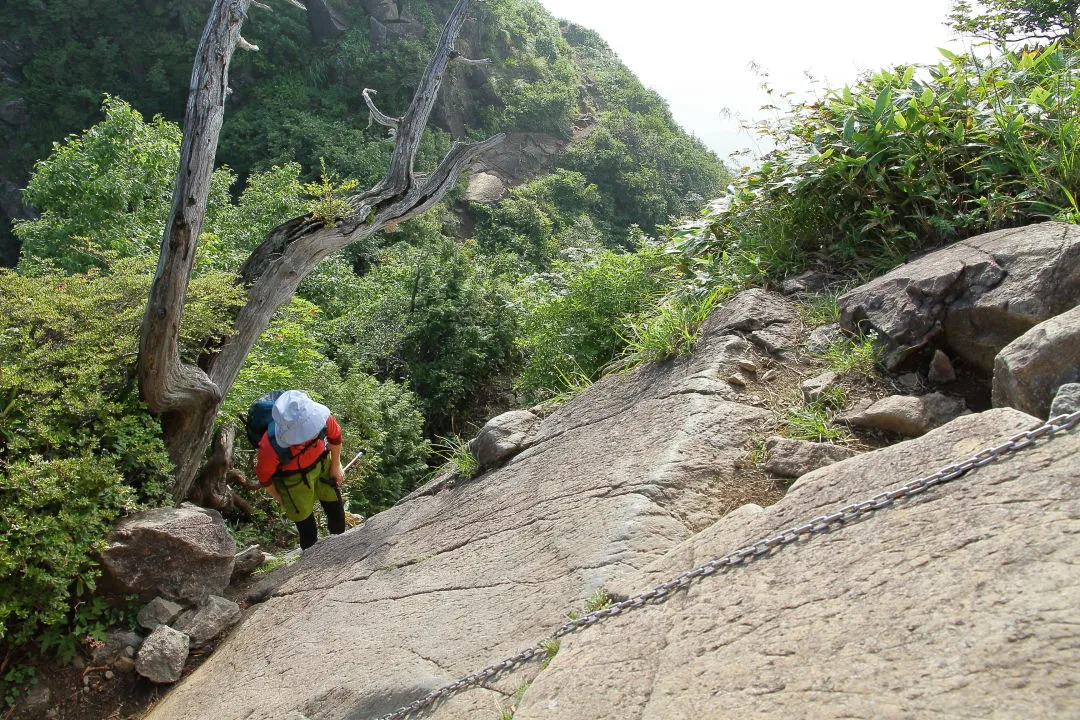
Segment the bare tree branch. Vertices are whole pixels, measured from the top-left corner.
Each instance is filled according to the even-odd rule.
[[[366,88],[362,90],[362,95],[369,109],[371,118],[378,124],[396,129],[402,118],[393,118],[379,111],[370,96],[378,93],[372,89]]]
[[[455,50],[451,52],[449,59],[455,62],[470,65],[476,65],[491,64],[492,62],[491,58],[478,59],[469,59],[462,56]]]

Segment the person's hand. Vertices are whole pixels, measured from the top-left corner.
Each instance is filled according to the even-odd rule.
[[[338,466],[331,467],[329,474],[331,480],[336,488],[340,490],[341,489],[344,477],[342,469],[339,464]]]

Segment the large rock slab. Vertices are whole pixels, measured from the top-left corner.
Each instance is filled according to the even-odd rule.
[[[740,394],[724,381],[755,352],[748,341],[715,328],[700,338],[694,355],[603,379],[540,423],[525,450],[503,468],[449,486],[434,484],[354,530],[319,542],[288,569],[287,578],[264,592],[265,601],[249,609],[243,623],[147,717],[153,720],[201,718],[276,719],[294,712],[313,719],[377,717],[544,637],[594,590],[648,564],[747,499],[778,491],[764,478],[748,481],[740,468],[750,437],[776,423],[771,412],[736,402]],[[435,717],[489,720],[520,683],[539,669],[532,665],[521,678],[502,678],[440,706]]]
[[[1073,431],[839,529],[785,547],[769,558],[702,580],[663,603],[607,620],[564,640],[557,656],[526,692],[514,720],[618,718],[622,720],[671,720],[707,718],[895,718],[928,717],[1062,718],[1080,715],[1080,577],[1074,569],[1080,546],[1080,430]],[[641,591],[745,545],[933,471],[1038,422],[1010,408],[965,416],[919,439],[854,458],[804,476],[783,500],[769,509],[743,507],[612,589],[629,594]]]
[[[108,592],[125,595],[138,594],[147,600],[158,595],[168,599],[198,603],[211,595],[218,595],[229,585],[237,545],[229,534],[219,513],[185,503],[178,508],[158,508],[123,519],[109,535],[101,560],[103,575],[101,586]]]
[[[987,372],[992,371],[994,358],[1007,344],[1037,324],[1074,307],[1080,300],[1080,226],[1049,222],[1018,229],[1002,230],[974,237],[914,260],[840,297],[841,324],[848,329],[869,325],[886,338],[893,348],[888,362],[895,367],[912,351],[940,338],[960,357]]]
[[[1039,324],[1006,346],[995,359],[992,398],[995,407],[1013,407],[1029,414],[1044,418],[1048,417],[1051,404],[1059,387],[1080,380],[1080,306]]]

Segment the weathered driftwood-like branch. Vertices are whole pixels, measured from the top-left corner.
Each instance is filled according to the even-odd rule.
[[[370,95],[378,94],[374,89],[365,88],[361,93],[369,109],[370,117],[378,124],[396,129],[400,122],[401,118],[393,118],[381,112],[375,105]]]
[[[145,361],[140,355],[140,377],[150,409],[162,413],[166,443],[176,467],[174,495],[178,501],[187,496],[210,436],[222,396],[234,383],[246,357],[278,308],[290,300],[301,282],[323,258],[349,244],[431,208],[445,196],[471,158],[502,141],[502,134],[477,143],[456,143],[429,177],[417,177],[412,170],[415,156],[471,0],[459,0],[444,27],[443,34],[404,118],[396,120],[398,133],[389,168],[383,180],[371,190],[348,198],[354,214],[332,226],[311,215],[290,220],[270,232],[240,270],[240,280],[248,290],[248,301],[236,314],[232,332],[211,355],[199,360],[206,372],[180,363],[177,351],[180,308],[192,265],[223,109],[229,60],[239,38],[239,27],[251,0],[216,0],[193,74],[174,212],[182,221],[171,220],[162,245],[162,255],[143,326],[142,345],[147,353]],[[374,115],[377,111],[366,89],[363,95]],[[189,208],[198,209],[197,217],[188,217]]]
[[[491,64],[492,62],[491,58],[477,59],[469,59],[462,56],[455,50],[450,53],[450,59],[452,61],[469,65],[478,65]]]
[[[179,355],[179,326],[198,239],[203,222],[227,93],[227,73],[251,0],[215,0],[209,19],[200,41],[192,73],[184,121],[185,130],[172,207],[163,237],[157,266],[141,328],[138,373],[143,396],[152,411],[158,413],[184,413],[191,407],[216,407],[223,394],[200,369],[181,363]],[[170,427],[184,426],[185,417],[166,418],[166,443],[179,474],[192,478],[200,458],[184,458],[169,441]],[[201,440],[205,449],[208,427]]]
[[[291,4],[298,8],[302,10],[307,11],[306,5],[298,0],[288,0]]]

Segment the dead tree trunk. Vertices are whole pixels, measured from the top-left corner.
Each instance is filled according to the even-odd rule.
[[[333,225],[311,216],[295,218],[274,229],[240,269],[240,280],[248,290],[248,301],[236,314],[232,333],[201,368],[181,362],[179,355],[179,325],[206,202],[224,110],[229,66],[235,47],[254,48],[242,40],[239,29],[253,0],[216,0],[201,40],[193,71],[185,115],[181,159],[172,211],[163,238],[159,260],[142,325],[138,363],[141,391],[151,411],[160,414],[165,442],[175,467],[173,495],[178,502],[187,496],[203,458],[221,402],[235,381],[247,355],[277,309],[291,298],[301,282],[323,258],[349,244],[367,238],[385,227],[426,211],[443,199],[472,157],[503,140],[501,134],[478,143],[455,143],[433,174],[422,178],[413,174],[414,159],[449,62],[459,56],[453,48],[471,0],[459,0],[446,23],[437,48],[417,88],[406,115],[398,120],[379,113],[368,95],[364,94],[375,119],[396,129],[395,146],[387,175],[373,188],[348,199],[354,214]]]

